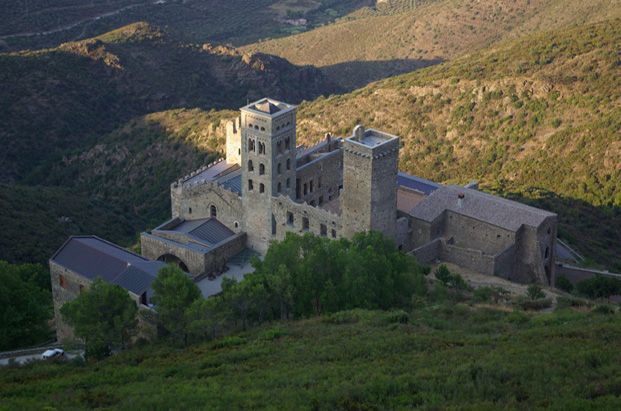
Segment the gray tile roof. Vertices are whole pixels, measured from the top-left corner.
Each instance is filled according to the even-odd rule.
[[[159,271],[165,264],[162,262],[149,260],[112,243],[95,236],[76,236],[68,239],[62,247],[52,256],[50,260],[82,276],[91,280],[98,278],[113,284],[117,284],[130,291],[139,294],[147,290]]]
[[[441,185],[430,180],[400,172],[399,172],[397,176],[397,185],[403,187],[413,189],[423,193],[426,195],[430,195],[434,191],[441,187]]]
[[[186,220],[168,230],[186,234],[199,240],[205,243],[209,246],[212,246],[234,235],[235,233],[215,218],[210,218],[206,219]]]
[[[184,180],[183,181],[184,184],[191,184],[204,182],[209,181],[215,181],[228,175],[240,169],[240,166],[237,164],[230,164],[225,161],[219,161],[219,162],[211,166]]]
[[[242,191],[241,182],[241,173],[240,173],[230,178],[219,183],[225,188],[240,195],[241,195]]]
[[[434,191],[426,198],[415,206],[408,214],[423,221],[431,222],[440,216],[444,211],[448,210],[515,232],[523,225],[537,227],[547,218],[556,214],[517,202],[488,194],[475,190],[457,186],[442,186]],[[464,198],[460,202],[459,193],[464,194]]]

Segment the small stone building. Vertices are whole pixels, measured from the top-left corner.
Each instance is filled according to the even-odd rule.
[[[63,305],[77,297],[83,290],[87,290],[95,279],[100,278],[109,283],[118,285],[124,288],[139,307],[140,317],[139,325],[140,335],[150,339],[155,333],[154,313],[150,307],[150,300],[152,296],[151,285],[158,272],[166,263],[157,261],[151,261],[114,244],[95,236],[75,236],[69,238],[49,260],[50,272],[57,337],[59,341],[70,341],[75,339],[72,328],[62,320],[60,309]]]
[[[551,283],[554,277],[554,244],[556,237],[556,215],[512,201],[482,193],[474,189],[441,185],[418,177],[398,172],[399,138],[386,132],[356,126],[349,137],[335,137],[327,133],[324,140],[312,147],[297,146],[296,137],[296,106],[265,98],[241,108],[240,117],[227,124],[226,158],[202,168],[174,182],[171,187],[172,220],[141,236],[143,254],[149,258],[177,263],[196,277],[216,275],[226,268],[226,261],[245,246],[264,254],[272,241],[282,240],[287,232],[311,232],[327,238],[349,238],[359,231],[377,230],[392,238],[401,251],[414,253],[422,261],[446,260],[490,275],[498,275],[515,281]],[[209,242],[192,230],[206,223],[226,228],[226,235]]]

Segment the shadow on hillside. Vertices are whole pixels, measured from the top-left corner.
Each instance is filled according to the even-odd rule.
[[[559,237],[567,242],[582,254],[594,266],[616,272],[621,271],[621,206],[596,206],[578,198],[562,196],[542,188],[533,188],[524,193],[512,192],[503,192],[502,196],[554,212],[558,215],[559,226],[558,231]]]
[[[414,71],[426,67],[442,63],[442,59],[419,60],[409,59],[395,59],[391,60],[369,61],[354,61],[336,64],[331,66],[322,67],[321,71],[331,80],[348,91],[362,87],[372,82],[396,75]]]

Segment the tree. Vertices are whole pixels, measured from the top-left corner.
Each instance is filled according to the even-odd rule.
[[[579,282],[576,286],[578,293],[591,298],[608,298],[613,295],[621,294],[621,280],[616,278],[599,275]]]
[[[27,346],[43,341],[51,335],[46,321],[52,316],[51,294],[49,290],[49,275],[45,275],[45,271],[42,266],[29,264],[10,264],[0,260],[0,350],[4,350]],[[45,284],[42,277],[47,277],[47,288],[42,288]]]
[[[229,311],[224,304],[222,299],[218,297],[214,297],[207,299],[199,299],[195,300],[186,312],[188,324],[188,331],[191,337],[196,340],[213,339],[217,337],[225,326],[230,315]]]
[[[539,285],[535,284],[532,284],[528,286],[527,291],[527,295],[529,299],[533,301],[545,298],[545,294]]]
[[[179,339],[183,340],[183,344],[187,346],[188,330],[188,319],[186,312],[193,302],[201,298],[201,292],[194,282],[177,266],[169,265],[160,270],[152,286],[154,293],[152,300],[155,305],[155,309],[158,314],[158,322],[161,328],[167,332],[174,339]]]
[[[83,339],[86,345],[86,357],[92,356],[99,359],[109,355],[112,349],[116,347],[124,348],[131,332],[137,325],[136,316],[138,308],[125,289],[117,285],[110,284],[101,279],[96,279],[91,285],[89,289],[80,294],[77,298],[63,305],[61,309],[61,315],[66,322],[73,327],[75,335]]]

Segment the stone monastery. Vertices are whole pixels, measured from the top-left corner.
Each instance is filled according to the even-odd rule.
[[[197,281],[213,280],[207,291],[200,287],[205,296],[219,292],[219,278],[233,258],[249,251],[265,254],[271,241],[282,240],[287,232],[301,233],[308,232],[328,238],[349,238],[358,232],[372,230],[380,231],[393,240],[401,251],[415,255],[420,262],[446,261],[482,273],[522,283],[554,284],[557,216],[552,213],[478,191],[475,186],[445,186],[397,171],[400,143],[398,136],[357,125],[349,137],[337,137],[327,134],[322,142],[310,148],[296,145],[296,106],[265,98],[241,108],[241,116],[227,125],[226,158],[202,168],[171,184],[172,218],[151,231],[141,234],[142,257],[94,236],[71,237],[49,260],[59,338],[70,335],[70,331],[63,326],[59,314],[60,306],[74,297],[96,277],[123,286],[140,305],[148,306],[151,295],[151,284],[164,262],[177,264]]]
[[[550,285],[553,278],[557,215],[466,187],[444,186],[398,171],[399,137],[358,125],[349,137],[341,138],[327,134],[324,141],[310,148],[298,146],[296,140],[296,106],[266,98],[241,108],[241,117],[227,125],[226,158],[182,178],[171,185],[172,219],[141,237],[142,254],[149,259],[175,262],[195,277],[222,272],[229,258],[246,247],[264,254],[272,240],[282,240],[287,232],[310,233],[330,238],[351,237],[358,231],[379,230],[393,240],[402,252],[412,252],[424,263],[439,259],[484,273],[523,283],[537,282]]]

